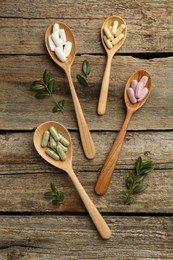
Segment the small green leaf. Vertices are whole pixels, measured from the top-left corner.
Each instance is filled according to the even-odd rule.
[[[55,193],[53,192],[46,192],[45,191],[44,196],[49,197],[51,197],[55,195]]]
[[[83,61],[83,67],[82,65],[83,72],[85,75],[85,76],[89,75],[91,70],[90,67],[89,62],[86,60]]]
[[[149,185],[145,184],[140,183],[142,184],[138,184],[134,187],[133,192],[134,194],[144,191],[148,186]]]
[[[63,203],[58,199],[54,199],[53,201],[52,199],[52,204],[54,205],[58,205]]]
[[[43,80],[46,85],[48,85],[51,77],[51,73],[49,71],[48,73],[46,69],[43,74]]]
[[[45,89],[45,86],[40,84],[35,84],[31,86],[32,90],[36,90],[37,91],[38,90]]]
[[[140,157],[138,157],[135,164],[136,171],[137,175],[138,175],[142,166],[142,158]]]
[[[120,194],[126,199],[128,196],[128,192],[124,191],[121,191]]]
[[[58,192],[56,187],[54,183],[50,183],[51,188],[52,192],[57,193]]]
[[[65,101],[63,100],[61,100],[57,102],[58,107],[62,108],[60,109],[64,108]]]
[[[55,92],[55,80],[53,79],[51,80],[50,80],[48,84],[48,88],[52,94]]]
[[[134,203],[134,199],[133,196],[128,196],[126,200],[125,199],[125,204],[130,205]]]
[[[85,87],[88,87],[88,83],[83,76],[82,76],[78,74],[77,77],[77,79],[80,84],[81,85]]]
[[[64,193],[62,192],[59,193],[59,198],[62,203],[64,200]]]
[[[35,97],[38,99],[42,99],[46,97],[49,97],[51,95],[47,92],[39,91],[41,92],[36,93]]]

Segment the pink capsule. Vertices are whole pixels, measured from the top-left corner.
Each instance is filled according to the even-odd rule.
[[[136,87],[135,94],[135,96],[137,99],[140,98],[141,92],[142,91],[144,87],[143,82],[139,82]]]
[[[137,101],[140,101],[144,99],[148,93],[148,88],[145,87],[145,89],[144,87],[140,93],[140,95]]]
[[[131,103],[133,104],[137,102],[137,100],[135,96],[134,90],[132,88],[128,88],[127,93],[128,93],[128,97],[129,97]]]
[[[131,85],[131,87],[134,91],[135,92],[137,84],[138,84],[138,81],[136,80],[132,80]]]
[[[144,86],[145,87],[148,80],[148,76],[143,76],[140,80],[139,82],[142,82]]]

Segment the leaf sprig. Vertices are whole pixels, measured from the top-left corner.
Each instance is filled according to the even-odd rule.
[[[57,189],[57,188],[54,183],[50,183],[51,191],[47,192],[44,193],[44,196],[49,198],[53,198],[52,203],[54,205],[58,205],[63,204],[64,200],[64,194],[63,192],[59,192]]]
[[[135,172],[129,172],[128,175],[126,182],[127,191],[122,191],[121,194],[123,195],[124,199],[124,203],[127,205],[133,204],[135,202],[134,195],[144,191],[148,186],[147,184],[143,183],[144,178],[148,175],[147,174],[153,170],[153,163],[154,162],[150,161],[143,162],[141,157],[138,157],[135,164]]]
[[[86,60],[84,60],[82,65],[82,69],[83,73],[85,76],[84,78],[83,76],[79,74],[77,75],[77,79],[80,85],[85,86],[83,87],[88,87],[88,83],[86,79],[87,77],[90,73],[90,71],[91,71],[89,62]]]
[[[54,79],[52,78],[51,77],[51,73],[46,70],[45,70],[43,74],[43,78],[39,80],[32,82],[31,89],[37,92],[35,95],[36,98],[38,99],[42,99],[51,96],[54,101],[56,105],[53,107],[52,112],[54,113],[59,112],[63,113],[63,110],[65,102],[64,100],[57,101],[54,96],[55,91],[56,87],[56,83]]]

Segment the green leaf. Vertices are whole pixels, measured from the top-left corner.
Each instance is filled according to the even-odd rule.
[[[54,199],[53,201],[52,199],[52,204],[54,205],[58,205],[63,203],[58,199]]]
[[[137,175],[138,175],[142,166],[142,158],[140,157],[138,157],[135,164],[136,171]]]
[[[64,200],[64,193],[62,192],[59,193],[59,198],[62,203]]]
[[[46,192],[45,191],[44,196],[49,197],[51,197],[55,195],[55,193],[53,192]]]
[[[36,93],[35,97],[38,99],[42,99],[51,95],[47,92],[39,91],[41,92]]]
[[[61,110],[56,106],[57,107],[53,107],[52,109],[52,113],[61,112]]]
[[[58,192],[56,187],[54,183],[50,183],[51,188],[52,192],[56,193],[57,195]]]
[[[62,112],[63,114],[62,110],[64,107],[65,101],[63,100],[59,100],[61,101],[57,102],[57,106],[53,107],[52,112],[54,113],[58,112]]]
[[[58,108],[59,106],[62,110],[64,107],[65,101],[63,100],[61,100],[57,102]]]
[[[133,173],[129,173],[126,183],[128,189],[131,189],[133,185],[134,182]]]
[[[38,90],[45,89],[45,86],[40,84],[35,84],[31,86],[32,90],[36,90],[37,91]]]
[[[83,67],[82,65],[83,72],[85,75],[85,76],[89,75],[91,70],[90,67],[89,62],[86,60],[83,61]]]
[[[49,71],[48,73],[46,69],[43,74],[43,80],[46,85],[48,85],[51,77],[51,73]]]
[[[78,74],[77,77],[77,79],[80,84],[81,85],[85,87],[88,87],[88,84],[84,77]]]
[[[125,204],[130,205],[134,203],[134,199],[133,196],[128,196],[126,200],[125,199]]]
[[[145,184],[140,183],[142,184],[138,184],[134,187],[133,192],[134,194],[144,191],[148,186],[149,185]]]
[[[48,88],[52,94],[55,92],[55,80],[53,79],[51,80],[50,80],[48,84]]]
[[[120,194],[126,199],[128,196],[128,192],[124,191],[121,191]]]

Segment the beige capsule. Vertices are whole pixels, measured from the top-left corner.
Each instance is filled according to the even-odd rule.
[[[112,45],[116,45],[118,42],[124,38],[124,34],[121,34],[119,35],[115,38],[114,39],[112,42]]]
[[[112,48],[112,44],[110,40],[111,39],[109,39],[104,35],[103,39],[104,37],[104,41],[108,49],[111,49]]]
[[[113,40],[114,37],[113,36],[108,28],[109,27],[104,27],[103,29],[104,33],[108,39]]]

